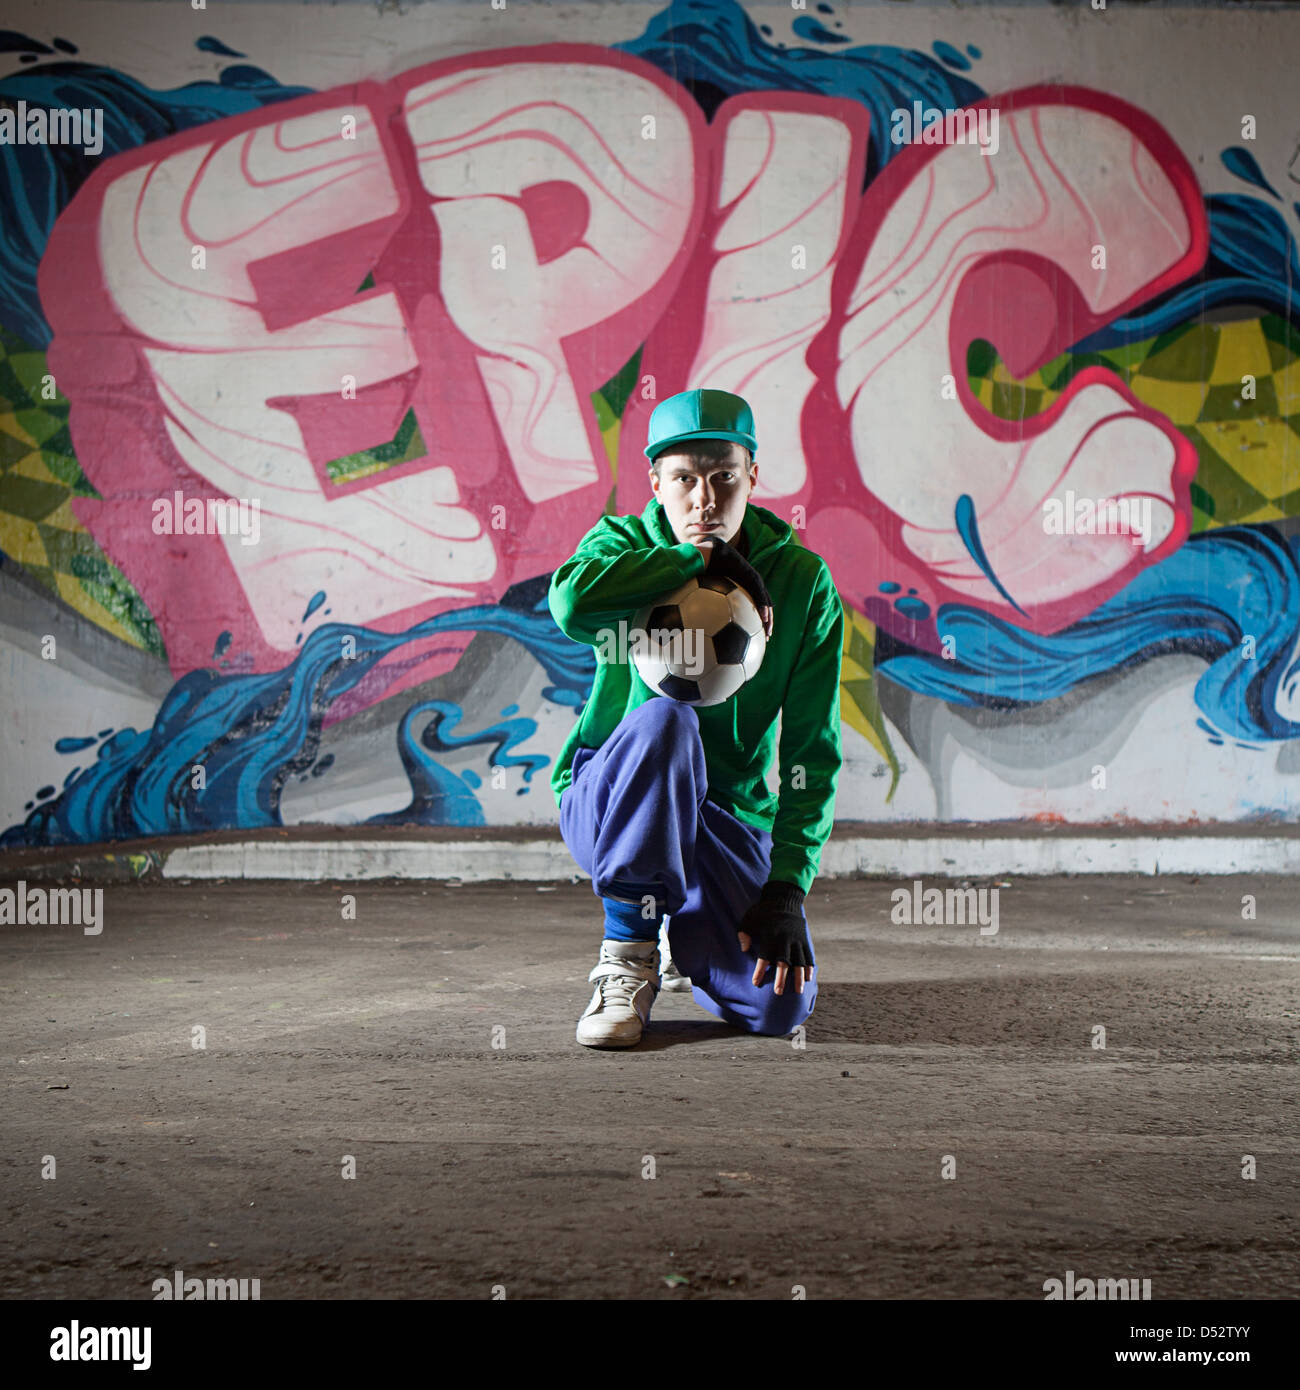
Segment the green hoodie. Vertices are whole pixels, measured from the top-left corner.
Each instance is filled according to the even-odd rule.
[[[831,831],[841,756],[840,679],[844,629],[843,607],[825,560],[794,540],[792,528],[772,512],[750,502],[734,544],[761,575],[773,602],[773,631],[759,673],[726,703],[697,709],[709,783],[707,797],[741,821],[773,833],[769,880],[796,883],[806,894],[817,874],[822,848]],[[599,749],[627,713],[658,695],[643,683],[630,658],[618,664],[604,660],[602,633],[616,632],[621,618],[631,627],[637,611],[705,570],[708,556],[696,546],[677,542],[661,504],[653,498],[641,516],[604,516],[583,538],[573,556],[554,571],[548,594],[549,607],[560,629],[570,638],[598,649],[595,685],[557,759],[550,781],[558,805],[571,779],[572,756],[579,745]],[[769,791],[765,780],[777,750],[776,719],[781,711],[780,796]]]

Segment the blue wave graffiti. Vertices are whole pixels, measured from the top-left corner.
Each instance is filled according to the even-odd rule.
[[[475,825],[487,823],[473,788],[481,785],[478,775],[468,768],[460,779],[430,754],[462,746],[496,741],[497,749],[488,756],[492,767],[523,765],[526,782],[550,760],[540,755],[506,756],[510,747],[532,736],[538,727],[534,720],[517,715],[462,738],[453,737],[449,730],[464,717],[459,707],[449,702],[434,700],[417,703],[404,713],[398,731],[398,750],[413,791],[412,801],[399,811],[373,816],[366,823],[378,825]],[[516,712],[518,706],[510,706],[503,714]]]
[[[939,638],[953,637],[957,661],[890,645],[888,638],[878,646],[878,672],[906,689],[961,705],[1013,710],[1063,695],[1093,677],[1134,666],[1163,653],[1191,652],[1211,662],[1195,689],[1196,704],[1213,729],[1246,743],[1297,738],[1300,724],[1277,712],[1279,693],[1287,706],[1293,701],[1300,676],[1296,625],[1300,615],[1300,538],[1286,539],[1270,526],[1224,528],[1197,535],[1161,563],[1146,570],[1086,618],[1054,636],[1039,636],[965,605],[943,605],[936,616]],[[1246,637],[1254,638],[1252,654],[1246,656]]]
[[[1281,201],[1281,196],[1268,180],[1254,155],[1244,148],[1239,146],[1226,148],[1220,152],[1220,160],[1228,170],[1243,181],[1263,189],[1271,194],[1276,200]]]
[[[386,634],[347,624],[327,623],[313,630],[293,664],[270,674],[226,674],[208,668],[186,674],[168,692],[149,731],[105,730],[93,765],[72,771],[61,794],[34,808],[25,821],[0,833],[0,848],[58,845],[280,825],[280,798],[288,777],[311,770],[318,751],[323,718],[333,701],[356,685],[377,662],[408,644],[451,631],[493,631],[516,639],[542,665],[553,684],[543,689],[544,698],[576,709],[589,697],[595,674],[594,652],[560,633],[546,605],[547,578],[513,587],[500,604],[472,606],[435,616],[398,633]],[[371,823],[480,824],[483,815],[470,786],[434,760],[432,753],[475,744],[492,745],[487,762],[494,767],[522,766],[528,783],[550,758],[509,751],[537,731],[534,721],[518,715],[459,738],[449,732],[461,716],[455,705],[434,700],[407,709],[398,728],[398,751],[411,783],[413,801],[403,812],[373,817]],[[73,738],[55,745],[70,755],[94,741]],[[341,656],[347,637],[355,644],[355,657]]]
[[[830,49],[786,45],[770,38],[771,28],[756,25],[736,0],[677,0],[651,19],[642,37],[612,47],[644,59],[690,90],[709,115],[726,96],[766,90],[799,91],[860,101],[870,112],[868,179],[903,147],[890,143],[891,112],[919,100],[926,106],[958,108],[987,95],[982,88],[920,51],[889,45],[838,46],[845,40],[809,17],[793,26],[800,37]],[[956,52],[945,45],[940,54]],[[821,6],[828,17],[833,7]]]

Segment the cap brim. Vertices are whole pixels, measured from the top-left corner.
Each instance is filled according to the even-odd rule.
[[[703,430],[684,433],[659,441],[643,450],[646,457],[652,462],[675,445],[694,440],[718,439],[740,444],[748,449],[752,458],[756,458],[756,441],[754,436],[736,432],[713,430]]]

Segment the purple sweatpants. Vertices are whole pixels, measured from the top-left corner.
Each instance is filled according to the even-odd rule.
[[[770,965],[762,987],[753,987],[754,956],[742,952],[735,931],[747,908],[758,899],[770,869],[771,834],[745,824],[708,799],[705,758],[696,710],[666,697],[656,697],[627,714],[599,750],[577,749],[571,784],[563,793],[559,810],[560,831],[577,864],[591,876],[596,896],[619,895],[620,886],[656,884],[668,922],[669,947],[678,970],[692,980],[695,1001],[722,1020],[753,1033],[788,1035],[811,1014],[817,993],[816,972],[800,996],[791,978],[780,997],[773,990],[775,967]]]

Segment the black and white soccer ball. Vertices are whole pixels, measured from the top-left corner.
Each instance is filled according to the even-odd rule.
[[[759,671],[767,644],[762,621],[748,593],[731,579],[713,574],[691,579],[636,615],[632,657],[642,681],[657,693],[693,706],[713,706],[725,702]]]

